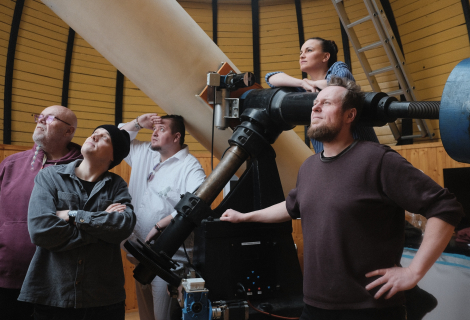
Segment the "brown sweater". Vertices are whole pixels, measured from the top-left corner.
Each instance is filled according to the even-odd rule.
[[[388,301],[383,298],[376,300],[372,296],[379,290],[366,291],[365,286],[377,278],[366,278],[365,274],[374,270],[399,265],[404,243],[404,209],[429,217],[437,217],[453,225],[457,225],[463,214],[461,205],[456,201],[455,196],[410,164],[397,153],[388,147],[376,143],[360,141],[351,149],[330,161],[322,161],[319,153],[306,160],[299,170],[296,188],[289,193],[286,203],[289,214],[294,218],[302,218],[302,226],[304,242],[304,303],[323,309],[355,309],[389,307],[403,304],[404,300],[403,292],[398,293]]]

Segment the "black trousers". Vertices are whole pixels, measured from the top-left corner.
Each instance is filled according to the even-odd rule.
[[[34,304],[34,320],[105,320],[125,320],[125,305],[124,301],[112,305],[88,308],[81,308],[77,309],[73,308],[63,308]]]
[[[338,310],[327,310],[318,308],[305,304],[300,320],[406,320],[406,310],[404,306],[388,308],[376,309]]]
[[[19,301],[17,299],[20,293],[20,289],[14,289],[0,288],[0,318],[6,320],[32,320],[33,308],[33,304],[28,303]]]

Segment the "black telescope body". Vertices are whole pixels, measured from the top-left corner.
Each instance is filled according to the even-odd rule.
[[[242,112],[248,109],[265,109],[273,121],[284,130],[289,130],[298,125],[309,125],[314,100],[318,93],[302,92],[293,92],[293,89],[285,88],[272,89],[262,90],[258,89],[250,91],[240,103],[240,108]],[[359,116],[358,123],[362,125],[379,127],[391,122],[395,121],[399,118],[424,119],[439,119],[440,101],[410,101],[400,102],[395,98],[381,92],[369,92],[364,94],[364,102],[362,108],[362,112]]]

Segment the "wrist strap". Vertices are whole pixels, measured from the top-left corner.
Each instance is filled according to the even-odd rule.
[[[158,224],[157,222],[155,225],[155,229],[156,229],[160,232],[162,232],[164,228],[161,228]]]

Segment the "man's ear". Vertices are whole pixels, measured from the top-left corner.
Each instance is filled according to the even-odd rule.
[[[174,142],[179,142],[179,141],[181,137],[181,133],[177,132],[175,135]]]
[[[346,121],[347,119],[347,123],[352,123],[355,119],[357,115],[357,110],[356,108],[352,108],[346,111],[347,115]]]
[[[65,135],[68,135],[73,137],[76,130],[73,126],[69,126],[65,133]]]

